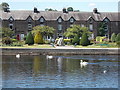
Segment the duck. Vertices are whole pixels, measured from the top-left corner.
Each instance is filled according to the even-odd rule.
[[[48,59],[52,59],[54,57],[52,56],[47,55],[46,58]]]
[[[82,60],[79,61],[81,61],[80,64],[84,66],[85,66],[89,63]]]
[[[16,58],[20,58],[20,54],[18,54],[17,53]]]

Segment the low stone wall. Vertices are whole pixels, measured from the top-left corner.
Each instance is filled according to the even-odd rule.
[[[25,55],[46,55],[46,54],[50,55],[54,54],[55,55],[120,55],[119,51],[120,49],[114,48],[82,48],[68,49],[59,49],[55,48],[49,49],[32,48],[33,49],[29,48],[1,48],[2,52],[1,54],[4,55],[14,55],[18,54]]]

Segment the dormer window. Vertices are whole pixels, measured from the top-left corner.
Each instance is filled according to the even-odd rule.
[[[58,23],[61,23],[62,22],[62,18],[60,18],[62,17],[58,18]]]
[[[91,16],[88,18],[88,22],[91,24],[92,24],[94,20]]]
[[[11,16],[9,19],[9,23],[10,21],[12,23],[14,20]]]
[[[71,22],[69,23],[74,23],[74,21],[75,21],[73,17],[72,18],[71,17],[69,21]]]
[[[32,21],[32,19],[30,15],[27,19],[28,23],[31,23]]]
[[[41,24],[42,23],[44,22],[44,18],[42,16],[40,19]]]

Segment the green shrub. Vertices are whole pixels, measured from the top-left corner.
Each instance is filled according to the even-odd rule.
[[[40,32],[38,32],[35,34],[34,41],[36,44],[43,44],[44,43],[43,38]]]
[[[114,32],[111,36],[111,41],[114,42],[115,42],[116,36],[116,34]]]
[[[80,40],[77,34],[73,39],[72,42],[73,46],[76,42],[77,45],[79,45]]]
[[[116,37],[116,42],[119,42],[120,40],[120,33],[118,33]]]
[[[34,44],[34,40],[33,36],[31,32],[29,32],[26,38],[26,42],[25,43],[29,45],[33,45]]]
[[[13,42],[12,46],[22,46],[26,43],[23,41],[19,41],[17,42]]]
[[[87,33],[83,33],[82,37],[80,41],[80,45],[85,46],[90,45],[90,42],[88,38]]]
[[[120,47],[120,41],[119,41],[115,43],[118,45],[116,46]]]
[[[100,42],[100,36],[97,36],[96,39],[97,42]]]
[[[12,44],[12,40],[8,37],[4,37],[3,39],[2,37],[2,43],[8,45]]]
[[[17,42],[19,40],[15,39],[12,39],[12,42]]]

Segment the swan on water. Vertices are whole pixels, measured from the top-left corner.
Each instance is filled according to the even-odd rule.
[[[16,58],[20,58],[20,54],[18,54],[17,53]]]
[[[104,70],[103,73],[106,73],[108,71]]]
[[[52,59],[54,57],[52,56],[47,55],[46,58],[48,59]]]
[[[89,63],[82,60],[80,60],[80,64],[84,66],[85,66]]]

